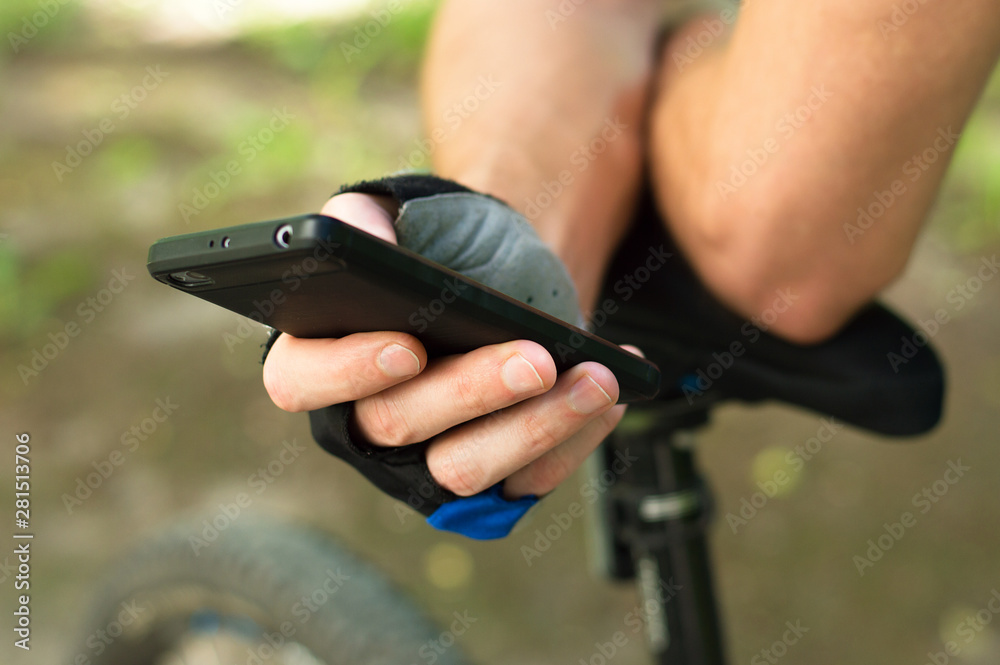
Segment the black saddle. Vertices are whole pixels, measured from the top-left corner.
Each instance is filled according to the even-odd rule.
[[[634,228],[609,269],[602,299],[614,303],[594,317],[595,333],[610,340],[638,345],[663,373],[659,401],[669,401],[683,410],[702,411],[720,401],[733,399],[754,402],[776,400],[806,408],[882,434],[903,436],[922,433],[934,427],[941,417],[944,388],[943,368],[926,338],[915,337],[914,329],[882,305],[874,302],[863,309],[832,340],[805,347],[784,341],[727,310],[700,282],[659,219],[650,196],[645,195],[640,204]],[[661,245],[671,257],[663,256]]]

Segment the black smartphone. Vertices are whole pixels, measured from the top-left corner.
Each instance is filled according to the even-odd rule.
[[[160,239],[150,247],[147,268],[156,280],[299,338],[340,338],[353,333],[390,330],[411,333],[423,343],[430,357],[464,353],[480,347],[520,339],[534,340],[550,352],[560,373],[587,359],[607,366],[619,381],[621,404],[652,399],[658,393],[660,376],[656,365],[586,331],[569,324],[425,258],[328,216],[311,214]]]

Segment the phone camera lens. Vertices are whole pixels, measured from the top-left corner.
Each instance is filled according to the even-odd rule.
[[[293,227],[289,224],[284,224],[278,228],[275,234],[274,239],[275,244],[280,248],[284,249],[289,247],[293,234]]]
[[[181,271],[169,273],[169,279],[178,285],[189,287],[201,286],[213,283],[213,279],[195,271]]]

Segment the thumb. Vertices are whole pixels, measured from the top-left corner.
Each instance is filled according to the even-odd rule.
[[[358,193],[345,193],[333,197],[322,207],[321,214],[332,217],[393,244],[398,244],[393,223],[398,213],[398,205],[392,198]]]

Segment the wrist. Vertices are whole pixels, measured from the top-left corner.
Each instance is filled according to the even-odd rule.
[[[605,271],[631,221],[641,173],[641,143],[637,126],[630,123],[628,130],[614,140],[599,145],[602,154],[581,169],[576,167],[551,175],[545,174],[527,164],[520,172],[514,168],[516,161],[508,161],[509,167],[492,169],[481,165],[450,176],[474,189],[496,196],[526,218],[549,249],[562,261],[577,289],[579,306],[584,313],[592,309],[599,295]]]

